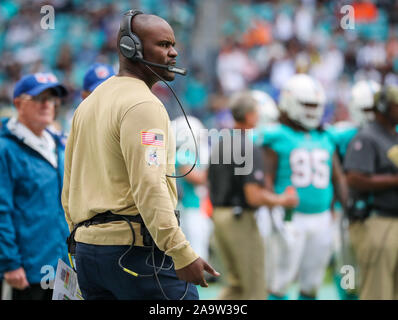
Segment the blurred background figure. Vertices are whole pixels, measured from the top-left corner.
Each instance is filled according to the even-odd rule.
[[[264,188],[264,161],[261,149],[253,145],[252,129],[256,127],[259,118],[258,103],[250,91],[244,91],[235,94],[231,97],[229,106],[235,121],[234,130],[226,130],[218,136],[217,142],[211,147],[211,160],[209,168],[209,178],[210,198],[214,209],[212,215],[215,238],[225,273],[225,284],[219,296],[220,299],[242,300],[249,299],[261,300],[267,297],[264,268],[265,257],[263,241],[257,225],[255,213],[260,206],[274,206],[293,207],[297,205],[297,195],[284,193],[278,196]],[[236,168],[244,168],[251,165],[248,173],[237,174]],[[236,154],[243,155],[244,161],[239,163]]]
[[[181,116],[173,121],[171,125],[175,129],[177,153],[176,154],[176,167],[177,175],[183,175],[189,172],[197,159],[196,165],[193,170],[183,178],[177,180],[179,198],[179,202],[181,213],[180,220],[183,231],[195,252],[200,256],[207,261],[209,256],[209,243],[212,230],[212,223],[208,214],[203,208],[204,203],[208,198],[207,179],[208,157],[209,153],[208,149],[207,132],[201,121],[191,115],[187,117],[196,141],[196,145],[184,116]]]
[[[80,92],[80,100],[86,99],[95,89],[99,85],[106,80],[115,75],[114,69],[111,65],[97,62],[91,65],[88,69],[84,75],[83,80],[83,84],[82,88]],[[62,126],[58,123],[55,124],[53,131],[58,133],[66,142],[67,137],[69,133],[74,112],[77,105],[67,111]]]
[[[67,260],[67,250],[65,240],[68,235],[68,228],[65,220],[60,198],[62,187],[64,155],[64,147],[59,138],[46,129],[55,119],[58,98],[66,96],[67,92],[64,86],[59,83],[54,75],[50,73],[38,73],[24,76],[15,86],[13,97],[15,106],[17,110],[17,116],[1,122],[0,143],[0,240],[0,271],[8,285],[12,286],[12,300],[51,300],[52,292],[43,281],[43,267],[50,267],[55,272],[59,259]],[[50,274],[46,281],[54,281]]]
[[[115,73],[112,66],[105,64],[100,63],[96,63],[90,67],[84,76],[83,81],[82,99],[84,99],[99,85],[104,81],[110,77],[115,75]]]
[[[351,190],[351,204],[348,212],[350,220],[353,224],[350,229],[350,233],[356,258],[359,268],[360,280],[359,287],[360,299],[371,299],[394,300],[398,299],[398,287],[397,283],[398,265],[398,201],[398,135],[397,131],[398,119],[398,86],[384,86],[374,97],[374,121],[361,128],[349,145],[344,162],[344,168],[347,173],[347,180]]]
[[[351,97],[350,101],[349,108],[350,117],[353,123],[358,127],[360,127],[371,121],[375,120],[374,109],[374,98],[375,94],[379,92],[381,88],[380,84],[375,81],[371,80],[361,80],[354,84],[351,90]]]
[[[263,91],[259,90],[252,90],[251,93],[255,100],[257,101],[258,105],[259,120],[254,131],[254,139],[255,144],[259,138],[259,134],[265,129],[275,125],[279,122],[280,112],[278,106],[270,95]],[[270,249],[271,242],[269,241],[271,238],[273,229],[272,220],[272,212],[273,208],[264,206],[261,206],[256,212],[256,218],[260,233],[264,239],[265,253],[265,270],[266,284],[269,285],[272,281],[272,267],[271,269],[272,262],[268,259],[272,258],[268,252]],[[264,165],[266,170],[267,167],[267,158],[264,157],[265,164]]]
[[[381,85],[373,80],[360,80],[352,85],[348,106],[348,110],[349,118],[344,121],[340,121],[326,127],[327,130],[336,144],[338,153],[340,160],[344,159],[345,154],[349,143],[358,131],[358,129],[370,121],[374,120],[374,94],[380,91]]]
[[[348,108],[350,117],[349,121],[341,121],[326,127],[326,131],[328,132],[335,143],[340,161],[343,163],[346,153],[349,144],[359,130],[363,127],[370,121],[374,120],[374,95],[379,92],[381,88],[380,84],[372,80],[360,80],[352,86]],[[338,201],[334,203],[335,221],[334,252],[333,261],[335,284],[342,300],[358,299],[357,290],[354,288],[342,288],[341,283],[342,276],[341,271],[342,266],[357,266],[353,251],[351,238],[356,240],[356,234],[361,232],[361,223],[353,217],[349,217],[347,213]],[[356,281],[359,281],[358,274],[360,273],[356,272]]]
[[[321,284],[332,253],[332,214],[331,209],[333,194],[333,188],[340,190],[338,177],[342,175],[335,152],[335,146],[329,137],[320,127],[324,110],[325,98],[324,90],[318,81],[305,74],[299,74],[291,77],[282,91],[279,103],[281,112],[280,125],[264,128],[261,135],[259,142],[266,150],[266,159],[269,164],[266,173],[266,181],[269,188],[279,194],[293,188],[297,190],[299,201],[298,206],[291,210],[284,210],[282,221],[281,216],[273,212],[272,216],[275,229],[267,254],[271,254],[269,267],[272,271],[271,280],[269,287],[271,299],[287,299],[286,295],[290,285],[298,278],[300,290],[300,299],[315,299],[319,288]]]
[[[252,90],[252,94],[254,98],[258,103],[259,120],[256,127],[259,128],[266,127],[273,124],[278,123],[280,114],[279,110],[275,102],[271,96],[265,92],[260,90]]]

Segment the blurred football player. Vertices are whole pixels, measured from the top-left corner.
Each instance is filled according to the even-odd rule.
[[[274,212],[274,229],[280,231],[273,235],[269,254],[272,255],[272,281],[269,285],[271,299],[287,299],[286,294],[290,284],[298,277],[300,289],[300,299],[315,299],[317,292],[323,281],[325,271],[332,253],[332,218],[331,207],[334,184],[339,190],[343,190],[343,185],[342,173],[338,159],[335,153],[335,145],[328,134],[321,127],[321,120],[323,115],[326,97],[323,88],[316,80],[305,74],[298,74],[291,77],[281,92],[279,106],[281,113],[279,125],[263,128],[259,140],[265,149],[267,162],[266,184],[274,189],[276,193],[281,193],[290,188],[296,189],[299,197],[299,204],[293,211],[287,210],[278,216],[284,216],[283,221],[277,219],[278,215]]]
[[[264,91],[258,90],[252,90],[251,93],[257,102],[258,104],[258,109],[259,119],[256,127],[254,131],[254,142],[259,138],[258,136],[262,131],[270,126],[274,126],[279,122],[280,112],[276,103],[272,97]],[[273,267],[272,254],[271,242],[272,238],[273,222],[272,208],[261,206],[256,213],[256,218],[259,230],[264,240],[265,254],[265,277],[267,285],[272,283],[273,271],[272,273]]]
[[[208,195],[208,191],[206,186],[207,178],[207,162],[209,152],[207,140],[206,129],[202,123],[198,118],[191,116],[187,117],[194,135],[198,149],[196,150],[191,131],[187,125],[185,117],[181,116],[171,122],[171,124],[175,131],[177,152],[176,153],[176,169],[178,175],[184,175],[190,170],[195,162],[196,151],[197,153],[197,160],[195,168],[183,178],[177,180],[179,199],[179,204],[181,207],[181,227],[194,250],[203,258],[207,261],[209,253],[209,241],[212,228],[212,224],[210,219],[202,209],[202,203]],[[205,159],[206,161],[200,161]]]
[[[327,127],[326,131],[330,133],[331,137],[335,141],[340,159],[341,161],[344,157],[349,143],[358,131],[358,129],[370,121],[374,120],[374,113],[373,109],[374,105],[374,94],[380,91],[381,87],[380,84],[372,80],[360,80],[354,84],[351,90],[350,99],[348,109],[350,117],[350,121],[340,122]]]
[[[350,191],[350,200],[348,208],[348,215],[350,219],[350,236],[359,267],[360,281],[359,285],[360,299],[371,299],[394,300],[398,299],[398,213],[398,136],[396,129],[398,122],[398,86],[387,85],[374,95],[374,108],[375,120],[362,127],[349,145],[344,162],[344,166]],[[353,227],[357,228],[352,234]]]
[[[351,121],[347,121],[328,126],[326,129],[335,143],[341,163],[343,162],[349,143],[357,133],[359,129],[374,119],[374,95],[381,90],[380,84],[372,80],[360,80],[354,84],[351,90],[350,100],[348,105],[348,109]],[[334,278],[339,295],[344,300],[348,300],[357,299],[357,292],[351,288],[344,289],[341,284],[342,275],[341,270],[342,266],[347,265],[354,266],[356,263],[352,249],[352,242],[351,238],[356,239],[356,234],[360,233],[361,224],[356,223],[353,221],[349,222],[348,216],[343,214],[341,206],[337,201],[334,206],[334,210],[336,214],[334,245]]]
[[[271,124],[277,123],[279,120],[280,113],[276,103],[275,102],[272,97],[265,92],[260,90],[252,90],[251,92],[253,96],[258,102],[259,120],[257,124],[257,128],[265,127]]]

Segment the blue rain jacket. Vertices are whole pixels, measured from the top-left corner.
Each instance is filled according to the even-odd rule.
[[[8,119],[0,121],[0,275],[23,266],[29,283],[40,283],[44,277],[51,277],[48,266],[52,266],[55,273],[59,257],[66,262],[68,261],[67,254],[66,237],[70,234],[65,218],[61,202],[64,162],[64,146],[58,137],[52,134],[57,146],[58,162],[58,168],[54,168],[44,157],[10,132],[6,126]]]

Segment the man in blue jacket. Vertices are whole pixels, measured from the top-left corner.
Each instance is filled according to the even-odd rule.
[[[60,198],[62,188],[64,153],[64,148],[58,137],[45,129],[53,122],[60,99],[67,94],[65,87],[61,85],[52,73],[39,73],[23,77],[16,85],[14,91],[14,104],[17,110],[17,117],[3,120],[0,124],[0,272],[6,281],[13,289],[13,299],[17,300],[44,299],[51,299],[52,290],[45,290],[48,286],[48,281],[54,275],[59,257],[67,262],[67,249],[65,240],[68,235],[68,228],[65,220]]]

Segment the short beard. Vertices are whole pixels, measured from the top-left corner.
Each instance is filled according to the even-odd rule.
[[[170,72],[165,72],[167,73],[163,76],[161,76],[165,79],[163,80],[170,81],[168,82],[174,81],[175,77],[175,74]]]

